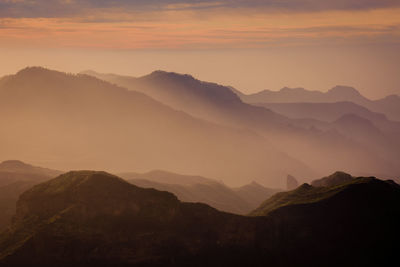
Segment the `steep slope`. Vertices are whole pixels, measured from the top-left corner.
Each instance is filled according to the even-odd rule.
[[[16,209],[16,204],[19,197],[22,193],[36,184],[41,180],[37,181],[17,180],[17,181],[10,183],[6,185],[0,186],[0,232],[10,225],[12,217],[15,213]]]
[[[249,131],[223,127],[188,115],[170,108],[141,93],[127,90],[86,75],[73,75],[34,67],[25,69],[12,76],[0,87],[0,117],[7,126],[0,134],[1,156],[29,159],[37,159],[51,167],[63,169],[98,168],[116,171],[129,170],[146,171],[156,168],[171,170],[181,173],[196,173],[207,176],[223,179],[226,183],[241,184],[248,182],[248,176],[259,177],[267,184],[275,185],[280,177],[287,174],[282,165],[288,166],[294,172],[299,172],[305,175],[312,175],[311,171],[303,164],[291,158],[271,145],[266,139]],[[232,167],[225,169],[226,164]]]
[[[34,185],[53,178],[62,173],[59,171],[35,166],[16,160],[8,160],[0,163],[0,231],[10,224],[12,216],[14,215],[16,203],[20,194]]]
[[[269,213],[267,217],[243,217],[220,212],[205,205],[180,202],[170,193],[136,187],[115,176],[102,172],[83,171],[68,173],[30,189],[20,197],[13,226],[0,236],[0,264],[6,266],[100,266],[227,266],[268,266],[367,266],[386,265],[397,258],[396,245],[399,237],[398,228],[400,209],[397,204],[400,199],[400,187],[392,182],[386,182],[371,178],[360,178],[327,196],[306,204],[286,206]]]
[[[332,172],[336,169],[342,169],[356,173],[366,172],[372,175],[383,173],[394,176],[400,173],[397,157],[382,155],[371,144],[360,142],[355,138],[347,136],[331,127],[324,128],[316,127],[317,131],[313,130],[313,124],[293,120],[266,109],[243,103],[231,88],[212,83],[200,81],[191,76],[161,71],[157,71],[139,78],[128,77],[111,74],[104,75],[90,71],[89,74],[109,81],[132,90],[143,92],[178,110],[182,110],[194,116],[238,128],[246,128],[266,137],[281,151],[284,151],[293,158],[299,159],[307,165],[314,166],[316,173]],[[329,94],[333,97],[341,95],[343,99],[358,95],[355,89],[344,87],[338,87],[331,90]],[[295,89],[302,94],[305,89]],[[291,94],[292,89],[285,89],[288,93]],[[319,92],[312,92],[321,95],[325,95]],[[280,183],[277,187],[284,187]],[[286,174],[290,173],[287,169]]]

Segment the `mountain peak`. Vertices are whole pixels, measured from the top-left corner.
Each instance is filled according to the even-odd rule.
[[[7,160],[2,162],[1,161],[0,166],[5,167],[32,167],[32,166],[23,162],[19,160]]]
[[[60,213],[70,209],[79,214],[82,219],[86,219],[103,214],[111,216],[117,212],[134,214],[151,212],[151,210],[160,210],[160,214],[166,213],[180,202],[176,198],[172,193],[158,191],[154,189],[145,189],[137,187],[118,177],[101,171],[71,171],[48,181],[35,186],[21,195],[17,205],[17,209],[16,220],[23,219],[32,216],[37,216],[42,219],[50,218]]]
[[[327,92],[328,94],[332,94],[346,96],[361,96],[361,95],[358,90],[357,91],[354,87],[338,85],[334,87]]]
[[[35,166],[28,164],[19,160],[7,160],[0,163],[0,171],[7,172],[28,174],[34,174],[41,175],[49,177],[54,177],[60,174],[61,172],[59,171]]]
[[[64,74],[64,73],[57,71],[48,69],[44,67],[38,66],[29,66],[19,70],[16,74],[16,76],[24,76],[22,77],[29,76],[35,76],[49,74],[53,74],[57,73],[60,74]]]
[[[322,187],[333,186],[344,183],[350,181],[354,179],[354,177],[347,173],[340,171],[336,171],[336,172],[330,175],[317,180],[312,181],[312,186],[318,187]]]
[[[174,72],[169,72],[161,70],[157,70],[144,77],[159,78],[166,78],[179,79],[196,80],[192,75],[186,74],[182,74]]]

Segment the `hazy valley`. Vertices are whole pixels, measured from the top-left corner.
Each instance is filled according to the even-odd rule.
[[[368,100],[351,87],[336,87],[326,93],[285,88],[280,91],[263,91],[257,94],[246,95],[231,87],[198,80],[190,75],[158,71],[139,78],[86,71],[79,74],[69,74],[40,67],[29,67],[0,79],[0,118],[3,126],[0,135],[0,245],[0,266],[296,266],[386,266],[396,259],[400,210],[400,126],[396,95],[379,100]]]

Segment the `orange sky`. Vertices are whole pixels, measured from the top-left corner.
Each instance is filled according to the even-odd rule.
[[[62,70],[79,71],[77,68],[71,69],[69,62],[53,62],[49,59],[33,61],[34,56],[15,58],[22,51],[32,53],[39,50],[42,58],[50,58],[42,51],[49,50],[59,50],[60,54],[70,53],[72,57],[81,58],[83,51],[97,55],[108,54],[112,51],[146,55],[151,62],[157,61],[153,56],[158,55],[159,64],[143,64],[158,69],[164,66],[174,71],[192,72],[200,77],[216,79],[216,82],[230,83],[245,91],[254,91],[267,88],[274,89],[288,85],[310,87],[323,90],[336,85],[331,83],[348,83],[365,88],[366,94],[375,97],[390,93],[398,93],[400,85],[398,80],[380,74],[375,81],[361,77],[356,77],[352,80],[339,73],[340,69],[331,71],[331,79],[328,73],[317,79],[312,77],[305,79],[303,74],[290,69],[288,73],[275,74],[276,80],[268,82],[261,77],[257,78],[250,74],[242,73],[245,77],[240,82],[234,79],[230,80],[226,74],[221,74],[219,78],[201,70],[213,68],[211,63],[203,61],[194,54],[187,57],[188,51],[193,53],[209,51],[204,58],[210,58],[218,51],[238,49],[237,53],[248,64],[255,62],[245,56],[255,49],[271,49],[266,57],[276,65],[288,64],[287,52],[301,51],[294,56],[301,59],[301,64],[307,64],[307,55],[315,65],[309,67],[319,72],[318,59],[309,53],[315,49],[324,54],[323,48],[328,47],[326,52],[335,53],[372,47],[372,51],[366,53],[374,64],[387,64],[379,58],[382,54],[386,55],[388,46],[392,48],[400,44],[400,8],[392,1],[381,1],[388,4],[375,8],[374,1],[364,1],[372,6],[332,6],[328,1],[322,0],[321,3],[328,3],[317,8],[295,5],[305,0],[290,0],[295,4],[272,9],[267,3],[275,1],[260,1],[252,0],[245,2],[239,0],[215,1],[197,1],[195,5],[188,1],[163,1],[168,3],[151,6],[140,4],[144,1],[130,1],[137,3],[128,5],[129,1],[120,1],[122,6],[92,6],[97,1],[81,1],[85,4],[78,5],[80,1],[56,1],[61,7],[56,5],[44,6],[29,6],[27,1],[0,0],[0,52],[4,57],[14,55],[12,62],[3,63],[0,67],[0,74],[10,73],[20,66],[31,64],[56,67]],[[104,69],[104,64],[97,65],[93,60],[86,67],[108,71],[119,70],[125,74],[142,75],[139,66],[123,67],[116,65]],[[187,64],[187,71],[172,62],[163,62],[162,59],[171,61],[171,55]],[[353,68],[363,68],[364,62],[360,53],[356,52],[354,58],[362,58],[357,62],[351,62]],[[388,59],[387,66],[381,66],[390,73],[392,68],[400,67]],[[254,69],[261,68],[266,71],[273,68],[253,63]],[[387,83],[380,91],[371,87],[383,84],[380,79]],[[226,70],[235,72],[231,66],[226,65]],[[372,74],[374,69],[368,69],[365,73]],[[163,51],[163,53],[149,53],[154,50]],[[282,66],[281,73],[286,70]],[[65,51],[80,51],[75,53]],[[197,62],[190,61],[196,58]]]

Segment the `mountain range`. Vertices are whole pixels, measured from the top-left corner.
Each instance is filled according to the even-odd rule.
[[[134,173],[124,173],[119,175],[132,184],[146,188],[152,188],[173,193],[182,201],[197,203],[201,202],[207,204],[216,209],[237,214],[246,214],[256,208],[268,197],[282,190],[267,188],[255,182],[239,187],[232,188],[219,181],[213,179],[197,176],[183,175],[164,171],[156,170],[144,174]],[[0,231],[4,230],[10,223],[15,211],[16,204],[19,197],[22,193],[35,185],[60,175],[63,172],[34,166],[17,160],[9,160],[0,163]]]
[[[331,108],[331,112],[325,110],[325,105],[331,103],[322,103],[312,109],[308,114],[323,114],[319,117],[301,117],[291,116],[302,114],[297,109],[285,108],[291,112],[282,112],[270,103],[255,104],[268,109],[257,108],[252,104],[246,103],[247,99],[234,88],[198,80],[189,75],[160,71],[156,71],[148,75],[138,78],[113,74],[103,74],[92,71],[82,72],[110,82],[134,91],[140,91],[176,109],[181,110],[195,117],[233,127],[250,129],[267,138],[276,148],[294,158],[299,159],[318,173],[325,173],[340,169],[359,174],[381,175],[393,178],[399,174],[397,158],[399,158],[400,138],[399,123],[387,119],[385,115],[372,112],[367,109],[352,103],[342,105],[338,103]],[[333,99],[355,99],[362,96],[353,88],[338,86],[327,95]],[[309,94],[308,90],[297,90],[285,89],[286,94],[292,96],[291,91],[299,91],[299,96],[293,94],[293,100],[302,101],[301,93]],[[376,125],[384,132],[380,135],[369,133]],[[324,113],[326,117],[333,116],[336,121],[320,121]],[[326,96],[320,92],[312,92],[311,95]],[[371,124],[362,119],[373,120]],[[355,126],[348,127],[348,121]]]
[[[12,226],[0,235],[0,264],[6,266],[201,266],[241,266],[245,265],[258,266],[270,265],[275,266],[385,266],[397,260],[398,227],[400,215],[400,186],[392,181],[384,181],[371,177],[359,177],[333,185],[317,187],[305,184],[294,190],[273,196],[248,216],[234,215],[218,211],[204,204],[181,202],[171,193],[137,187],[116,176],[104,172],[88,171],[72,171],[37,185],[23,193],[19,198]]]
[[[174,109],[142,93],[125,89],[86,75],[73,75],[32,66],[3,79],[0,88],[0,117],[6,127],[0,134],[1,158],[11,157],[34,163],[39,162],[54,169],[104,169],[116,172],[133,170],[142,172],[157,169],[163,169],[179,173],[198,174],[208,177],[216,177],[229,184],[239,186],[254,180],[263,184],[278,187],[287,171],[297,172],[302,177],[311,177],[315,174],[308,166],[272,145],[267,138],[247,129],[241,129],[219,125]],[[224,168],[227,164],[232,167]]]
[[[267,188],[255,182],[236,188],[230,188],[223,183],[212,179],[196,176],[183,175],[162,171],[154,171],[143,174],[135,173],[124,173],[119,175],[123,178],[135,185],[146,188],[154,188],[158,190],[171,192],[177,196],[179,200],[186,202],[199,202],[207,204],[219,210],[237,214],[246,214],[260,205],[263,200],[268,197],[281,190],[275,189]]]
[[[312,91],[302,88],[291,88],[285,87],[278,91],[264,90],[257,93],[246,95],[237,90],[234,92],[244,101],[250,103],[331,103],[348,101],[359,105],[369,109],[375,112],[378,112],[386,115],[390,119],[400,121],[400,96],[396,95],[390,95],[378,100],[370,100],[358,92],[355,88],[347,86],[336,86],[326,92],[316,91]]]

